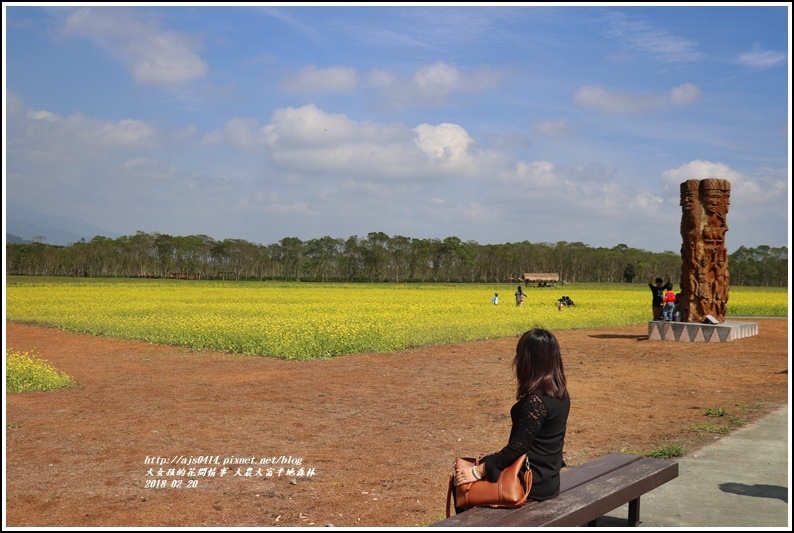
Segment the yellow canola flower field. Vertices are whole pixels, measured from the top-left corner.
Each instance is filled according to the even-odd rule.
[[[76,332],[180,346],[196,350],[211,350],[294,359],[310,359],[364,352],[389,352],[416,346],[444,344],[515,335],[536,326],[554,330],[637,324],[650,320],[650,292],[647,285],[572,285],[554,288],[525,288],[528,297],[520,308],[514,304],[515,285],[481,284],[452,285],[344,284],[159,280],[78,280],[71,278],[17,278],[7,280],[6,292],[7,318],[16,321],[46,324]],[[787,289],[736,289],[730,289],[729,316],[788,316]],[[576,305],[558,310],[556,303],[561,295],[569,295]],[[495,291],[501,294],[498,306],[490,303]]]
[[[6,392],[10,393],[53,390],[74,385],[74,381],[66,374],[56,369],[47,361],[43,359],[36,352],[22,352],[6,348]]]

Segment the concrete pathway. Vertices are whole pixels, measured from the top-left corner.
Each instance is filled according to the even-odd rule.
[[[785,406],[760,420],[737,430],[715,443],[679,459],[679,477],[644,495],[640,501],[640,527],[651,528],[759,528],[778,528],[791,532],[791,478],[790,461],[791,451],[789,407]],[[622,506],[599,520],[599,527],[621,528],[627,526],[628,506]]]

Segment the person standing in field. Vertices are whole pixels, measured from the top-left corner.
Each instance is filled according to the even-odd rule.
[[[666,282],[664,282],[662,278],[658,277],[655,280],[655,284],[652,282],[655,274],[652,272],[647,284],[652,292],[652,305],[653,321],[658,321],[661,319],[664,296],[666,290],[672,290],[673,287],[668,273],[666,276]]]
[[[492,301],[493,305],[498,305],[498,293],[499,292],[495,293],[493,298]]]
[[[521,307],[525,298],[525,294],[522,289],[521,285],[518,285],[517,290],[515,294],[516,302],[517,307]]]

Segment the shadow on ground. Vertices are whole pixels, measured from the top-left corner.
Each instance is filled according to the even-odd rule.
[[[604,334],[598,335],[591,335],[588,337],[598,339],[634,339],[638,341],[643,341],[648,339],[647,335],[626,335]]]
[[[740,495],[764,498],[776,498],[788,504],[788,489],[782,486],[761,484],[750,485],[739,483],[730,482],[719,485],[720,489],[724,492]]]

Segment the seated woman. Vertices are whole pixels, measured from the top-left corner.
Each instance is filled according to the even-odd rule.
[[[498,452],[486,456],[478,466],[455,471],[455,486],[483,479],[496,482],[502,470],[512,464],[523,454],[527,454],[533,478],[529,499],[542,500],[553,498],[559,494],[560,484],[560,470],[564,466],[563,449],[570,404],[566,378],[558,342],[555,336],[545,329],[535,328],[523,334],[517,345],[513,368],[517,382],[516,402],[511,409],[512,426],[507,444]],[[521,475],[525,472],[526,467],[522,467]]]

